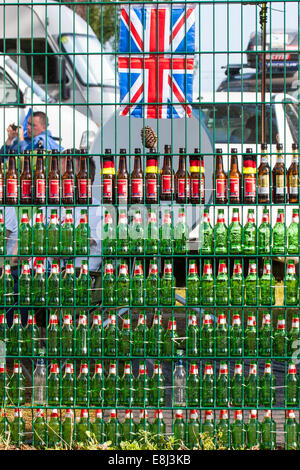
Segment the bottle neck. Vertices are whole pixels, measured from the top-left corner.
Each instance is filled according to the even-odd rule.
[[[231,155],[231,164],[230,171],[232,171],[237,172],[238,170],[238,162],[237,155]]]
[[[36,172],[40,172],[39,173],[43,172],[43,158],[42,156],[38,156],[37,158],[36,165]]]
[[[136,173],[140,173],[142,171],[141,166],[141,156],[139,155],[135,155],[134,162],[134,172]]]
[[[51,172],[59,173],[58,172],[58,157],[56,156],[52,156],[51,161]]]
[[[126,156],[120,156],[119,165],[119,172],[123,173],[127,173],[127,167],[126,160]]]
[[[31,170],[30,165],[30,159],[28,155],[26,155],[24,156],[23,167],[23,172],[26,173],[30,173]]]
[[[12,155],[10,157],[9,155],[9,160],[8,171],[13,172],[17,171],[16,170],[15,157],[16,156]]]

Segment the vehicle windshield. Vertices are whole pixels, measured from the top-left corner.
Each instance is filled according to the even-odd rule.
[[[201,113],[201,120],[205,125],[216,143],[235,143],[239,144],[246,143],[253,144],[261,142],[261,115],[262,109],[261,104],[250,103],[250,104],[233,103],[229,104],[225,103],[218,103],[214,104],[201,104],[195,113]],[[271,114],[270,111],[270,105],[266,105],[266,141],[275,144],[278,132],[278,128],[275,113],[273,105]]]
[[[298,106],[296,103],[290,102],[291,103],[283,104],[283,109],[285,109],[285,113],[294,142],[298,142],[299,138],[299,123]]]
[[[48,95],[25,71],[18,66],[18,64],[8,57],[5,58],[5,63],[11,68],[13,72],[17,74],[20,79],[25,83],[29,90],[32,90],[34,94],[36,94],[42,101],[46,103],[51,103],[56,101]]]
[[[101,45],[97,38],[95,36],[65,34],[61,36],[61,41],[63,49],[68,53],[68,57],[72,64],[75,64],[75,68],[81,82],[86,86],[110,85],[114,86],[115,82],[114,73],[112,68],[102,50]]]

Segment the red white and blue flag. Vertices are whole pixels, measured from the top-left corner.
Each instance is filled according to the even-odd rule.
[[[194,6],[170,5],[165,5],[161,7],[146,5],[121,8],[121,17],[118,67],[119,75],[121,108],[120,115],[125,116],[130,114],[135,117],[156,118],[178,118],[186,116],[190,117],[192,112],[191,104],[192,100],[195,36],[195,10]]]

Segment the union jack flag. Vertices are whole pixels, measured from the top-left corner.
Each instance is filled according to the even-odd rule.
[[[135,6],[121,8],[121,19],[118,66],[120,82],[120,94],[121,106],[120,115],[125,116],[129,114],[135,117],[156,118],[178,118],[186,116],[190,117],[192,113],[191,105],[192,97],[195,38],[195,10],[193,6],[169,6],[158,7],[153,6]]]

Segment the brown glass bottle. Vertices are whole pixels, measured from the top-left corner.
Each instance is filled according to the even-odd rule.
[[[205,197],[205,182],[204,169],[203,158],[200,154],[200,150],[197,148],[194,149],[194,154],[191,154],[189,158],[190,162],[190,203],[195,204],[204,203]]]
[[[3,204],[4,202],[4,175],[2,167],[2,161],[0,157],[0,204]]]
[[[38,148],[37,153],[36,167],[33,178],[33,192],[34,204],[38,205],[46,203],[46,177],[44,169],[44,161],[43,150],[39,149]]]
[[[65,204],[74,204],[74,173],[73,156],[76,150],[72,149],[68,149],[66,153],[68,153],[67,157],[66,168],[65,172],[62,176],[61,180],[62,188],[62,203]]]
[[[118,204],[128,204],[129,186],[129,174],[127,170],[126,153],[126,149],[120,149],[119,166],[117,174],[117,200]]]
[[[58,150],[54,149],[52,152],[50,164],[50,170],[48,174],[48,203],[51,204],[59,204],[60,200],[60,181],[58,159],[58,154],[59,154]]]
[[[135,148],[134,166],[131,175],[131,204],[138,204],[143,202],[143,175],[141,159],[141,149],[139,148]]]
[[[145,198],[146,204],[157,204],[158,200],[158,155],[154,149],[150,149],[149,153],[146,158],[146,164],[145,187]]]
[[[189,203],[190,193],[190,176],[186,168],[186,148],[179,148],[179,160],[178,169],[175,175],[175,194],[176,202],[182,204]]]
[[[172,170],[171,147],[171,145],[164,145],[164,155],[163,166],[162,171],[160,175],[160,200],[165,201],[171,201],[173,197],[174,193],[174,171]]]
[[[256,157],[253,153],[252,148],[246,148],[246,153],[243,157],[243,202],[246,204],[252,204],[256,202]]]
[[[86,150],[82,149],[80,151],[80,165],[79,170],[76,176],[76,200],[78,204],[92,204],[92,186],[91,179],[88,166],[88,158]]]
[[[276,154],[276,162],[272,171],[272,199],[274,204],[280,204],[285,202],[285,166],[283,157],[282,153],[283,145],[277,142],[276,147],[277,156]]]
[[[257,180],[258,186],[258,202],[267,204],[270,203],[270,167],[268,162],[267,151],[267,144],[263,143],[261,146],[261,161],[260,165],[258,169],[258,176]]]
[[[299,203],[299,155],[298,150],[299,152],[299,147],[297,143],[292,143],[292,161],[290,166],[287,172],[288,196],[290,203]]]
[[[223,168],[223,164],[222,149],[217,147],[216,152],[215,177],[214,179],[215,201],[216,204],[227,204],[227,188],[228,190],[227,176]]]
[[[234,204],[238,204],[242,202],[242,194],[241,190],[242,184],[241,186],[242,178],[238,166],[237,148],[231,148],[231,159],[229,177],[229,202]]]
[[[102,192],[102,202],[105,204],[115,204],[115,173],[114,158],[111,153],[111,149],[105,149],[105,152],[103,156],[103,165],[102,174],[103,172],[102,183],[103,187]]]
[[[18,203],[18,177],[16,169],[15,152],[16,151],[10,150],[9,155],[8,170],[6,174],[6,180],[5,184],[6,194],[5,199],[7,204],[13,205]]]
[[[24,152],[23,163],[23,167],[22,172],[20,176],[20,203],[23,204],[31,204],[32,202],[32,177],[30,161],[30,154],[31,154],[30,150],[25,150]]]

